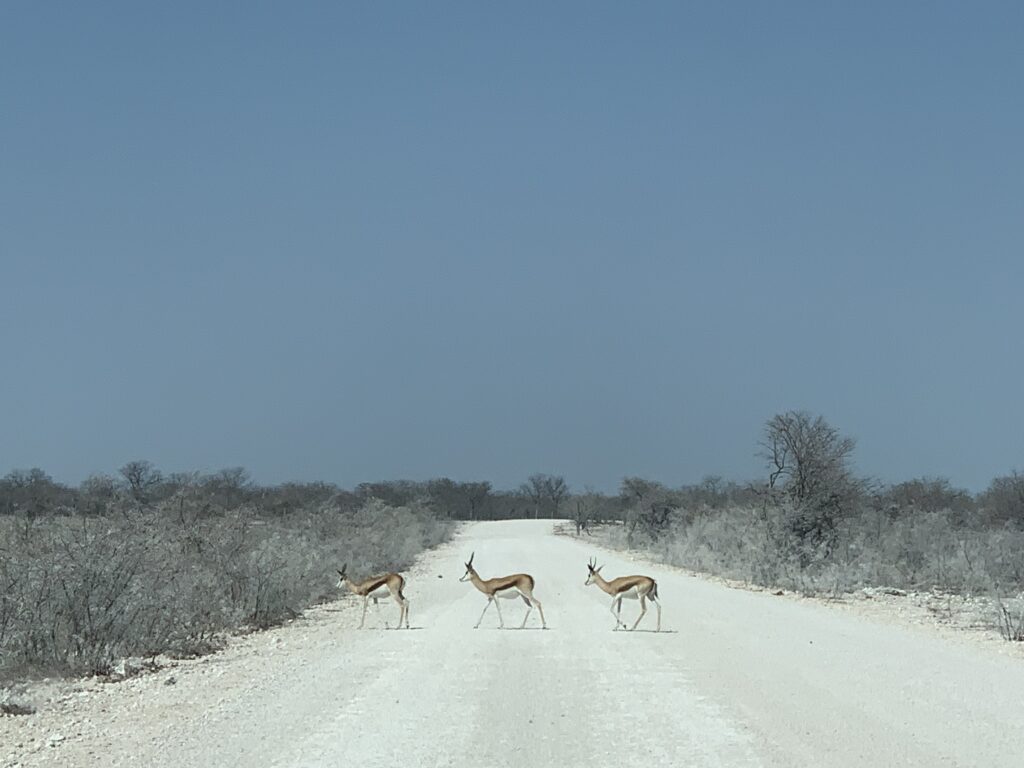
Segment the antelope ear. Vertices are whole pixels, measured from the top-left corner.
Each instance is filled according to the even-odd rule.
[[[343,571],[336,569],[336,570],[340,577],[341,575],[343,578],[344,574]]]
[[[598,567],[593,571],[596,573],[600,572],[600,571],[603,567],[603,565]]]

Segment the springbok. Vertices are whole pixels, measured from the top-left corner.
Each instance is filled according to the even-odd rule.
[[[471,581],[475,587],[487,596],[488,601],[474,628],[478,628],[488,608],[493,603],[498,611],[500,628],[504,628],[503,620],[498,599],[514,599],[520,596],[528,607],[520,628],[524,628],[533,606],[536,606],[540,614],[543,629],[547,629],[542,606],[533,594],[535,579],[528,574],[522,573],[483,580],[473,567],[474,552],[467,563],[465,563],[466,571],[460,582]]]
[[[600,571],[603,566],[597,566],[595,559],[587,563],[589,572],[585,585],[597,584],[603,591],[612,596],[611,611],[616,621],[615,630],[626,627],[620,616],[623,599],[639,599],[641,612],[631,629],[635,629],[647,612],[646,601],[649,600],[654,603],[657,609],[657,627],[656,631],[660,632],[661,616],[661,607],[655,579],[645,576],[637,575],[620,577],[607,581],[600,575]]]
[[[405,580],[399,573],[391,572],[369,578],[361,582],[355,582],[347,576],[347,563],[337,572],[339,576],[337,588],[342,589],[347,588],[353,593],[363,598],[363,610],[359,629],[363,629],[369,599],[372,598],[376,604],[378,599],[385,597],[388,593],[400,606],[400,613],[396,629],[401,628],[403,617],[405,622],[405,629],[409,628],[408,612],[409,608],[409,602],[403,594]]]

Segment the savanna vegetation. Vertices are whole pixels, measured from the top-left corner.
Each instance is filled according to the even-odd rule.
[[[420,501],[377,498],[369,486],[350,493],[322,483],[259,487],[239,468],[208,475],[188,474],[164,475],[147,462],[132,462],[121,469],[119,477],[95,476],[73,489],[60,484],[39,470],[10,473],[0,481],[0,678],[42,673],[109,673],[118,659],[160,654],[191,655],[215,648],[228,631],[274,626],[334,592],[333,568],[347,562],[354,573],[406,568],[418,553],[445,540],[453,529],[452,521]]]
[[[740,484],[709,476],[698,484],[672,488],[638,478],[625,478],[619,495],[621,521],[608,535],[617,546],[642,548],[666,562],[759,585],[792,589],[807,594],[839,594],[874,586],[991,597],[997,609],[996,622],[1005,638],[1024,641],[1024,613],[1020,609],[1024,578],[1024,475],[1014,472],[994,479],[984,492],[974,495],[942,478],[920,478],[889,485],[856,475],[851,464],[856,443],[819,416],[795,411],[775,415],[766,423],[758,449],[766,471],[759,481]]]
[[[570,519],[578,536],[601,529],[605,543],[641,549],[666,562],[759,585],[788,588],[811,594],[848,592],[866,586],[941,590],[953,594],[984,594],[996,597],[998,627],[1008,639],[1024,639],[1024,614],[1012,600],[1024,590],[1024,475],[1014,472],[994,479],[984,492],[974,495],[942,478],[921,478],[889,485],[856,475],[852,464],[855,442],[818,416],[796,411],[778,414],[766,423],[759,445],[764,477],[744,484],[710,475],[697,484],[673,487],[638,477],[623,478],[618,494],[572,490],[561,475],[535,474],[515,490],[496,490],[488,483],[447,480],[367,482],[349,490],[325,483],[254,484],[243,469],[166,475],[146,461],[129,462],[114,476],[93,476],[75,488],[61,484],[39,469],[11,472],[0,480],[0,678],[36,672],[105,673],[122,657],[200,653],[216,646],[226,632],[275,625],[333,593],[333,568],[346,561],[356,573],[406,568],[420,552],[447,539],[456,521],[538,517]]]

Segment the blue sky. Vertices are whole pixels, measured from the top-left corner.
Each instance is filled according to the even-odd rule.
[[[857,468],[884,481],[939,474],[974,490],[1024,462],[1024,420],[1021,287],[1024,282],[1024,7],[1016,3],[557,4],[405,3],[103,4],[10,2],[0,7],[0,470],[40,466],[68,483],[142,457],[167,470],[245,465],[257,480],[323,479],[347,485],[381,478],[485,478],[509,487],[536,471],[563,473],[572,486],[611,489],[628,473],[678,484],[712,473],[745,480],[761,474],[755,448],[763,422],[782,409],[810,409],[858,439]]]

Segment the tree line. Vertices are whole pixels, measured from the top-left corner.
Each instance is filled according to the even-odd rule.
[[[733,505],[759,505],[763,510],[787,508],[785,525],[798,539],[824,545],[833,540],[839,522],[868,508],[895,516],[948,511],[958,526],[969,527],[1024,526],[1024,474],[1016,471],[994,478],[986,490],[975,495],[942,477],[925,477],[889,484],[857,476],[851,464],[856,442],[820,417],[800,410],[777,414],[766,423],[758,448],[765,463],[765,477],[743,483],[708,474],[698,483],[673,486],[640,477],[623,477],[617,494],[606,494],[587,489],[573,492],[563,475],[536,473],[514,490],[498,490],[488,481],[456,481],[445,477],[423,481],[391,480],[361,483],[349,490],[327,482],[291,482],[268,486],[255,483],[245,468],[233,467],[210,473],[178,472],[165,474],[148,460],[129,461],[114,475],[96,474],[74,487],[59,482],[41,469],[15,470],[0,478],[0,514],[33,517],[52,515],[105,515],[154,507],[186,491],[203,500],[203,513],[211,514],[244,506],[270,518],[325,502],[340,510],[356,510],[372,498],[394,507],[420,505],[446,520],[485,520],[527,518],[570,518],[583,529],[595,522],[625,519],[631,531],[657,537],[678,515]]]
[[[212,473],[190,472],[164,473],[147,460],[128,461],[115,475],[93,475],[77,486],[63,485],[41,469],[15,470],[0,478],[0,514],[32,518],[56,515],[103,516],[133,510],[154,509],[186,491],[203,501],[202,514],[214,514],[244,506],[265,517],[281,517],[316,504],[328,504],[343,512],[357,509],[373,498],[393,507],[416,505],[428,509],[444,520],[488,520],[517,518],[560,517],[571,494],[564,477],[537,473],[516,489],[498,492],[489,481],[459,482],[444,477],[425,481],[393,480],[361,483],[349,490],[328,482],[290,482],[268,486],[255,483],[244,467],[227,468]]]

